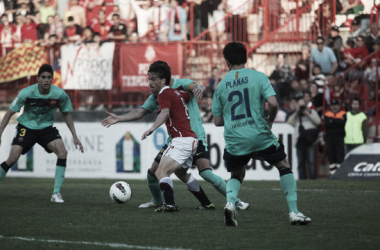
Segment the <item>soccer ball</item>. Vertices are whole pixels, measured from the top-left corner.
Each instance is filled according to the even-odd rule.
[[[110,198],[114,201],[120,204],[123,204],[130,200],[132,193],[131,189],[128,183],[127,183],[123,181],[119,181],[112,184],[112,185],[110,189]]]

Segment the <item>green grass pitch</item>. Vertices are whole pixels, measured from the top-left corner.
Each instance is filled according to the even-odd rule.
[[[0,183],[0,250],[27,249],[89,249],[93,250],[114,249],[152,249],[156,250],[189,249],[195,250],[236,249],[353,249],[380,249],[380,181],[337,181],[330,180],[298,181],[298,206],[300,211],[312,218],[313,222],[306,226],[291,226],[288,219],[288,210],[279,181],[244,181],[239,198],[251,204],[250,210],[238,212],[238,227],[225,227],[223,220],[223,208],[226,200],[205,181],[200,182],[210,199],[216,206],[216,211],[205,211],[193,210],[199,203],[186,189],[185,185],[177,181],[174,182],[176,204],[180,207],[180,212],[155,214],[153,209],[138,209],[138,205],[151,199],[145,180],[125,180],[131,185],[133,196],[127,204],[120,205],[113,202],[109,196],[109,188],[116,180],[96,180],[66,179],[61,192],[66,203],[60,204],[49,203],[54,179],[5,178]]]

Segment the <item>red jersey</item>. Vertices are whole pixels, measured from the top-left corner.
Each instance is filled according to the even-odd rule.
[[[173,89],[169,87],[164,87],[160,92],[157,98],[159,108],[158,113],[163,109],[168,108],[170,111],[170,116],[166,122],[166,126],[170,135],[172,138],[181,137],[190,137],[197,138],[195,132],[191,129],[190,122],[189,112],[186,103],[189,101],[191,97],[189,93],[185,91],[177,89]]]
[[[106,40],[107,38],[107,36],[112,26],[112,24],[107,20],[102,24],[98,21],[97,22],[91,25],[91,29],[92,28],[94,32],[99,32],[101,36],[102,40]]]
[[[22,28],[21,29],[21,35],[22,41],[27,40],[36,41],[37,39],[37,31],[36,27],[37,25],[33,22],[32,22],[28,24],[23,24]]]

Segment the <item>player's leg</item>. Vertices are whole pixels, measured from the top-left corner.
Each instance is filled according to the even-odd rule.
[[[167,156],[162,156],[159,166],[156,172],[156,175],[159,180],[159,185],[164,197],[165,203],[165,205],[160,207],[154,211],[159,212],[169,212],[178,211],[178,207],[175,205],[173,187],[173,182],[170,177],[170,176],[174,171],[180,167],[180,164],[175,160]]]
[[[57,160],[55,172],[55,181],[52,198],[51,197],[51,202],[63,203],[64,201],[60,193],[61,193],[61,188],[64,182],[66,169],[67,155],[68,154],[63,142],[62,139],[56,139],[47,144],[47,148],[51,151],[55,153],[57,157]]]
[[[265,156],[265,160],[276,167],[279,171],[280,175],[280,181],[283,191],[286,196],[286,200],[290,211],[289,216],[291,224],[306,224],[311,222],[310,218],[305,216],[298,211],[297,204],[297,188],[295,179],[292,171],[286,158],[286,154],[285,153],[283,144],[280,141],[277,146],[267,149],[269,150]]]
[[[1,162],[0,173],[0,180],[3,179],[11,167],[16,163],[20,156],[24,148],[19,145],[12,145],[9,155],[7,160],[2,163]]]
[[[36,142],[36,133],[27,128],[20,124],[18,124],[16,128],[16,134],[12,142],[12,144],[10,152],[7,160],[2,163],[1,162],[0,173],[0,180],[5,177],[6,174],[12,166],[16,163],[19,158],[21,154],[24,154],[28,152],[33,146]]]
[[[228,180],[226,190],[226,198],[227,202],[224,209],[225,221],[226,226],[237,226],[237,220],[236,203],[239,201],[238,196],[241,186],[241,184],[244,179],[245,175],[246,165],[250,160],[250,156],[246,155],[247,156],[236,156],[232,155],[225,150],[224,152],[223,158],[227,167],[227,171],[231,173],[231,178]]]
[[[192,174],[187,173],[187,169],[185,168],[180,168],[175,171],[176,176],[183,182],[186,184],[187,188],[198,200],[198,201],[202,204],[196,208],[198,209],[202,209],[211,210],[215,209],[215,206],[211,202],[200,185],[198,181],[194,178]]]
[[[156,207],[162,204],[163,200],[162,199],[162,194],[161,190],[159,186],[159,181],[155,174],[158,168],[163,152],[167,149],[167,145],[165,145],[159,152],[155,158],[150,169],[148,169],[147,174],[147,181],[149,189],[152,195],[152,200],[147,202],[140,205],[139,208],[145,208]]]
[[[200,142],[198,146],[197,151],[194,157],[193,163],[196,165],[201,177],[208,182],[212,184],[213,187],[225,197],[226,197],[226,183],[224,179],[223,179],[219,176],[213,173],[210,162],[210,156],[209,152],[202,142]],[[239,200],[236,205],[238,209],[243,210],[247,210],[249,207],[249,203],[244,202],[239,199]]]

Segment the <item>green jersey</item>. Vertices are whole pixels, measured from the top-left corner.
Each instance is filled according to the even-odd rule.
[[[191,98],[187,105],[189,112],[190,120],[190,124],[192,129],[196,134],[199,141],[202,141],[206,148],[206,145],[207,147],[205,136],[205,132],[203,126],[202,120],[200,114],[199,107],[195,98]],[[158,110],[158,104],[156,99],[157,98],[152,95],[150,95],[145,102],[141,107],[150,112],[155,111],[153,110]],[[188,79],[174,79],[174,83],[171,88],[177,88],[181,87],[186,91],[188,91],[188,87],[193,83],[194,83],[192,80]],[[169,137],[168,142],[172,139],[170,138]]]
[[[227,152],[233,155],[244,155],[265,149],[277,142],[276,138],[271,131],[270,127],[265,119],[264,112],[265,99],[276,94],[265,74],[259,72],[254,70],[243,68],[245,69],[232,70],[225,76],[217,86],[214,95],[212,105],[212,114],[215,116],[223,117],[224,121],[224,135]]]
[[[25,107],[22,115],[17,118],[18,122],[26,127],[30,129],[34,129],[39,130],[53,125],[54,113],[58,107],[61,112],[69,112],[73,110],[73,108],[69,97],[64,90],[60,88],[53,85],[51,86],[49,94],[45,95],[40,94],[38,88],[38,83],[22,89],[18,95],[11,104],[10,109],[15,112],[19,112],[22,107]]]

